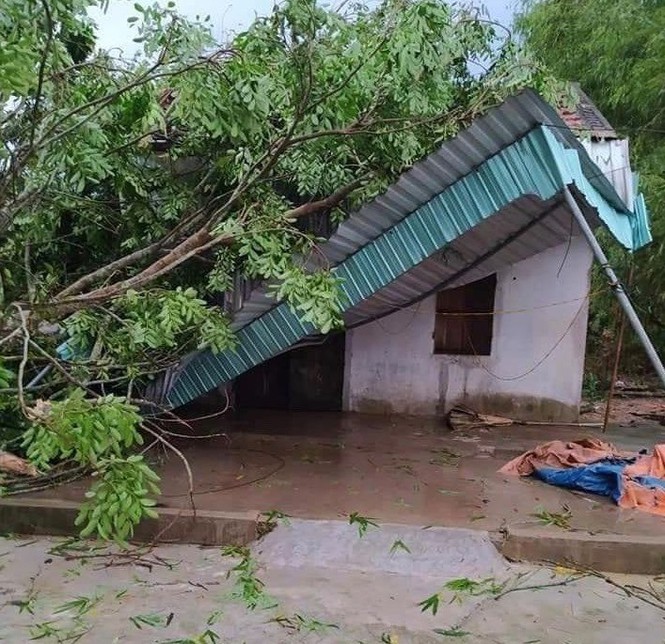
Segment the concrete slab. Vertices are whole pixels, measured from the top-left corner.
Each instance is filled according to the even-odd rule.
[[[468,561],[458,559],[458,532],[439,531],[435,545],[450,539],[452,549],[439,548],[429,553],[429,537],[423,537],[421,553],[417,547],[418,535],[399,526],[381,526],[382,538],[372,543],[382,547],[397,538],[410,538],[416,562],[426,558],[431,565],[412,574],[406,566],[392,571],[375,559],[363,563],[361,550],[354,550],[352,567],[319,566],[314,555],[318,546],[321,552],[336,552],[340,538],[347,543],[341,550],[348,553],[351,535],[361,541],[352,526],[322,522],[308,526],[300,521],[289,528],[280,525],[265,542],[258,542],[252,549],[259,562],[255,576],[262,581],[267,601],[252,611],[233,592],[238,590],[234,559],[221,556],[219,549],[184,545],[161,545],[141,559],[114,566],[96,550],[90,559],[81,558],[81,552],[58,551],[59,542],[52,539],[0,540],[0,641],[26,642],[46,631],[43,642],[63,642],[79,633],[81,644],[195,641],[208,629],[219,638],[198,641],[242,642],[249,644],[308,642],[331,644],[390,641],[405,644],[433,644],[454,636],[460,642],[512,644],[526,642],[590,644],[638,641],[644,644],[662,644],[665,612],[595,578],[570,579],[566,572],[530,566],[498,565],[496,557],[470,553]],[[457,593],[441,588],[448,577],[461,578],[467,573],[475,573],[471,580],[487,579],[512,592],[502,595]],[[665,597],[665,584],[649,577],[615,577],[616,582],[645,588],[650,584]],[[436,615],[421,610],[417,603],[439,592],[441,604]],[[306,558],[284,557],[300,530]],[[483,540],[473,547],[486,554],[488,544]],[[76,608],[85,600],[89,608]]]
[[[436,569],[436,575],[442,582],[457,577],[473,578],[503,574],[508,568],[505,559],[499,555],[487,532],[476,530],[431,527],[426,529],[414,526],[387,524],[368,528],[361,538],[356,525],[340,521],[314,521],[293,520],[267,536],[256,546],[259,558],[278,566],[294,568],[312,566],[341,571],[370,570],[390,573],[428,576]]]
[[[515,592],[504,596],[497,601],[490,597],[461,624],[461,629],[470,634],[458,641],[465,644],[485,644],[489,642],[501,644],[531,643],[546,644],[621,644],[629,642],[639,642],[643,644],[661,644],[665,627],[662,611],[635,600],[629,600],[618,590],[601,579],[585,578],[568,587],[552,587],[534,591]],[[533,573],[527,580],[530,585],[554,583],[551,571],[541,570]],[[618,582],[641,585],[644,579],[617,577]]]

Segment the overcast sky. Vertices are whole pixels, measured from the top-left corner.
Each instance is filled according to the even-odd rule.
[[[238,31],[248,27],[256,15],[267,15],[271,10],[275,0],[175,0],[175,4],[180,12],[189,16],[210,15],[214,30],[214,34],[220,41],[227,32]],[[98,11],[93,12],[92,16],[98,25],[99,46],[104,49],[121,48],[130,55],[138,46],[131,41],[134,36],[127,23],[127,18],[136,13],[133,7],[135,0],[111,0],[109,10],[104,14]],[[503,24],[510,24],[516,0],[478,0],[487,7],[493,19]],[[160,4],[167,4],[165,0]]]

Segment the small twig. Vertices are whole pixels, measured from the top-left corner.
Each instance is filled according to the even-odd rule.
[[[549,588],[564,586],[575,582],[589,575],[581,573],[570,577],[562,581],[545,584],[538,584],[522,586],[519,586],[507,589],[494,596],[494,600],[498,600],[508,594],[513,592],[531,590],[539,590]]]
[[[22,412],[27,417],[29,417],[28,408],[25,401],[24,390],[24,375],[29,356],[30,336],[27,324],[25,313],[21,307],[16,305],[19,315],[21,323],[21,329],[23,333],[23,353],[21,361],[19,365],[17,382],[18,390],[18,397]]]
[[[53,357],[34,341],[30,338],[29,341],[30,345],[44,357],[71,383],[77,387],[83,388],[96,398],[99,397],[98,393],[93,390],[87,385],[83,383],[73,376],[62,366],[58,360]]]
[[[189,463],[184,454],[169,441],[160,434],[161,430],[157,425],[157,432],[149,427],[148,426],[149,421],[146,421],[140,426],[146,431],[162,443],[166,447],[175,453],[182,461],[187,474],[189,487],[188,494],[193,514],[192,520],[196,522],[197,514],[196,506],[194,500],[194,483],[192,471]]]
[[[665,597],[651,590],[630,584],[625,585],[621,584],[605,574],[595,569],[578,564],[574,562],[566,562],[565,566],[581,574],[595,577],[622,591],[626,596],[638,599],[660,610],[665,611]],[[560,564],[553,562],[545,562],[559,567]]]
[[[190,423],[199,420],[224,414],[228,410],[230,403],[228,394],[225,390],[226,398],[226,405],[223,409],[207,416],[198,417],[191,419],[183,419],[171,410],[162,405],[149,400],[132,398],[126,399],[132,404],[155,407],[155,413],[150,416],[157,419],[159,414],[165,414],[171,418],[159,418],[160,423],[168,422],[177,423],[183,425],[194,432],[194,428]],[[160,424],[159,430],[162,434],[176,438],[195,439],[201,439],[221,437],[228,439],[227,433],[223,432],[207,434],[183,434],[164,429]]]
[[[4,338],[0,339],[0,346],[21,334],[21,328],[16,328],[10,333],[6,336]]]

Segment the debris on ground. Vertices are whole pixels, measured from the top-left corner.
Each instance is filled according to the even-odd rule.
[[[647,420],[651,420],[659,423],[660,425],[665,426],[665,408],[659,412],[633,412],[633,415]]]
[[[463,405],[456,405],[446,414],[445,419],[448,426],[454,431],[476,429],[489,429],[495,427],[506,427],[514,425],[566,426],[587,427],[591,428],[600,427],[601,423],[595,423],[583,422],[573,423],[542,421],[524,420],[520,420],[498,416],[483,414],[477,412],[470,408]]]
[[[621,381],[617,381],[615,384],[615,396],[626,398],[661,398],[665,397],[665,391],[658,388],[652,388],[646,385],[628,385]]]
[[[0,450],[0,471],[11,474],[23,476],[37,476],[38,472],[34,465],[28,461],[11,453]]]
[[[170,564],[146,568],[140,559],[109,566],[98,558],[93,542],[76,542],[76,553],[88,555],[85,565],[72,559],[65,541],[40,538],[3,540],[0,573],[0,642],[42,641],[46,644],[102,642],[209,644],[227,642],[298,644],[353,642],[407,644],[514,642],[589,642],[592,629],[594,641],[662,644],[665,586],[658,577],[611,575],[574,563],[553,567],[509,563],[500,558],[487,537],[438,528],[423,531],[420,526],[384,525],[367,533],[363,539],[344,521],[294,521],[294,526],[281,525],[263,541],[244,549],[203,548],[184,544],[154,545],[150,556]],[[408,544],[409,550],[388,551],[397,538]]]
[[[615,446],[595,438],[586,438],[576,441],[553,441],[542,444],[512,460],[500,469],[499,473],[526,476],[533,475],[547,483],[561,487],[608,496],[622,508],[635,508],[654,514],[665,516],[665,444],[656,445],[651,454],[619,451]]]
[[[648,420],[659,422],[657,418],[650,418],[648,414],[653,414],[659,416],[665,415],[665,396],[655,395],[657,391],[642,392],[638,395],[621,396],[616,394],[612,400],[609,421],[611,425],[630,426],[643,423],[643,421]],[[580,419],[586,422],[603,422],[606,406],[606,401],[583,402],[580,408]]]
[[[487,415],[481,414],[463,405],[457,405],[450,409],[445,417],[446,422],[452,430],[474,429],[485,427],[508,426],[516,422],[511,419],[498,416]]]
[[[541,507],[537,508],[533,516],[538,519],[542,525],[549,525],[568,530],[571,528],[570,521],[572,517],[572,513],[567,505],[563,504],[560,512],[549,511]]]

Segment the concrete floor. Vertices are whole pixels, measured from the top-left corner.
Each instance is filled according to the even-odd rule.
[[[534,514],[539,508],[558,513],[564,503],[572,511],[571,528],[594,533],[661,536],[665,525],[664,519],[640,512],[619,510],[609,499],[573,493],[534,480],[498,475],[497,470],[509,459],[539,443],[554,439],[572,440],[588,435],[600,435],[595,430],[568,427],[532,427],[520,426],[458,432],[451,432],[435,419],[330,413],[248,412],[195,423],[195,431],[205,434],[224,431],[226,436],[183,441],[175,440],[191,463],[195,479],[195,500],[198,509],[240,512],[262,512],[277,510],[297,518],[334,519],[356,512],[385,522],[470,528],[494,531],[510,526],[539,526]],[[151,451],[162,478],[162,505],[174,508],[188,507],[187,480],[181,461],[171,453]],[[625,449],[638,450],[665,441],[665,430],[657,425],[613,429],[604,437]],[[35,497],[80,500],[88,482],[80,481],[67,486],[33,495]],[[191,431],[181,425],[168,424],[170,431],[184,433]]]
[[[222,556],[219,549],[182,545],[157,547],[137,564],[108,566],[109,559],[94,551],[91,559],[81,559],[81,551],[58,551],[56,540],[0,540],[0,640],[18,644],[43,635],[46,644],[77,641],[88,644],[176,642],[181,644],[318,642],[334,644],[365,643],[431,644],[449,640],[467,643],[614,644],[633,641],[645,644],[663,644],[665,605],[652,606],[593,576],[572,581],[570,571],[509,564],[497,554],[487,536],[479,531],[387,525],[370,529],[361,539],[355,527],[341,522],[296,520],[280,527],[252,547],[256,578],[264,582],[262,602],[252,611],[237,595],[236,559]],[[475,595],[441,588],[452,579],[484,580],[484,589],[493,584],[509,593],[499,596],[499,589]],[[665,598],[664,582],[643,577],[614,577],[616,583],[652,587]],[[436,615],[421,611],[418,603],[440,592],[440,606]],[[392,548],[398,538],[409,550]]]

